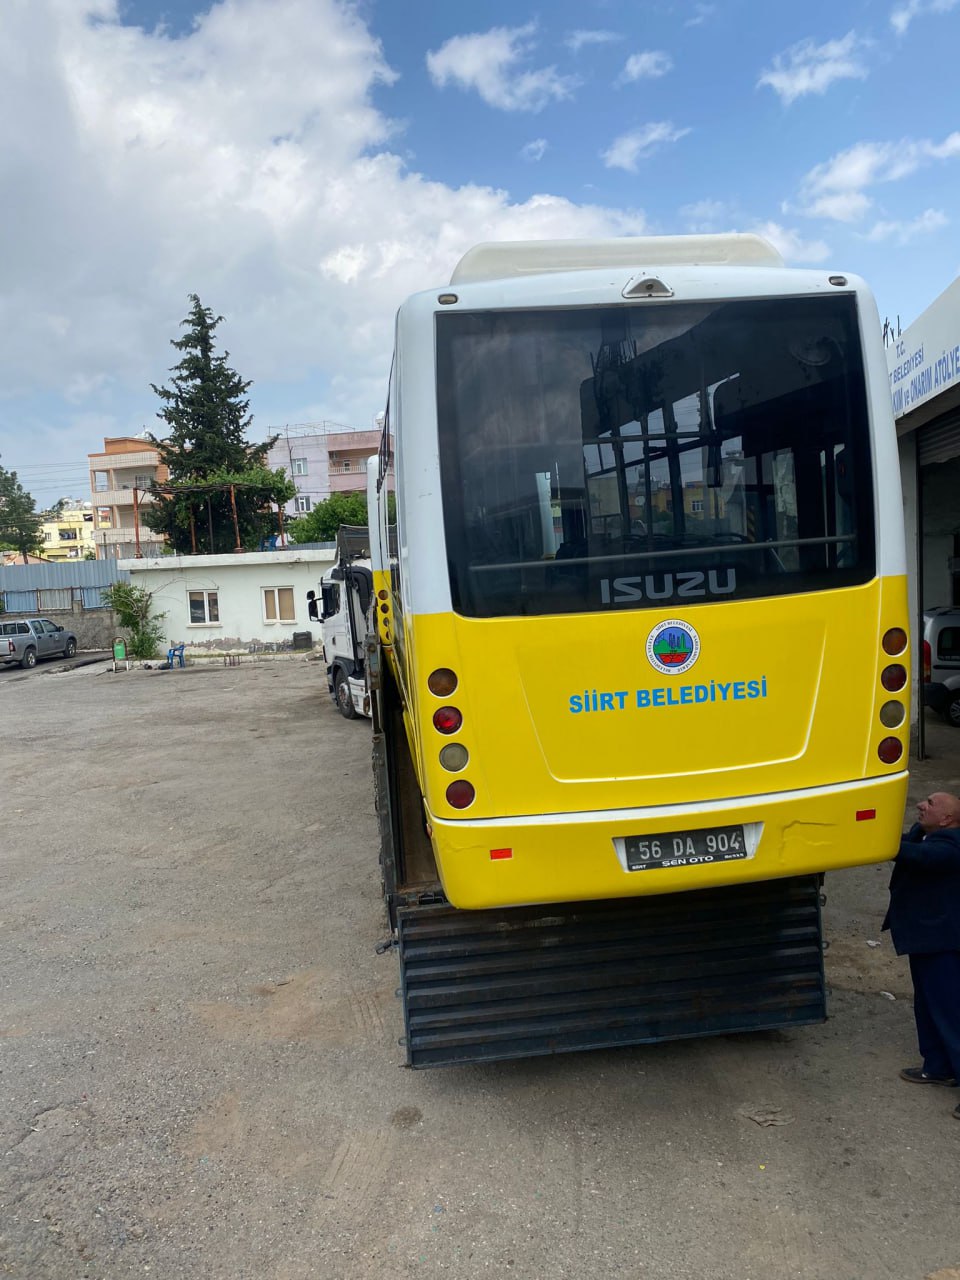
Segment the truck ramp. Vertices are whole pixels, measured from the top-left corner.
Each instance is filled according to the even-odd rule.
[[[826,1019],[818,876],[809,876],[662,896],[463,912],[443,902],[400,906],[397,917],[407,1064],[415,1068],[472,1063],[815,1023]]]

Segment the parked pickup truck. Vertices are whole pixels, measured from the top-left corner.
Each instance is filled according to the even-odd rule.
[[[62,626],[46,618],[35,618],[8,620],[0,619],[0,665],[17,664],[25,668],[32,668],[39,658],[62,656],[68,658],[73,657],[77,650],[76,636]]]

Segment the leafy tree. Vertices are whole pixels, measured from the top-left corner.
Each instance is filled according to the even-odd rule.
[[[339,528],[342,524],[361,526],[368,525],[368,514],[365,494],[361,492],[332,494],[330,498],[317,503],[309,514],[297,518],[288,525],[286,530],[291,542],[298,543],[334,541]],[[387,495],[388,521],[395,522],[395,496],[392,492]]]
[[[281,470],[271,471],[266,465],[266,455],[277,436],[261,444],[249,444],[245,435],[251,424],[246,393],[250,385],[226,364],[230,353],[215,355],[215,331],[223,319],[202,305],[197,294],[191,294],[192,311],[182,323],[186,334],[170,342],[183,356],[171,370],[171,386],[150,385],[163,404],[157,415],[170,429],[164,440],[149,436],[169,470],[169,481],[155,490],[157,501],[142,508],[143,523],[156,532],[165,534],[176,552],[205,551],[233,551],[239,538],[241,547],[256,548],[264,536],[277,530],[277,518],[268,505],[284,503],[296,494],[294,485]]]
[[[153,593],[127,582],[115,582],[101,593],[108,606],[116,613],[120,626],[131,632],[128,652],[130,657],[141,659],[155,658],[165,637],[161,623],[166,614],[153,615]]]
[[[362,492],[350,493],[334,493],[327,499],[317,503],[309,513],[293,521],[288,528],[290,540],[297,543],[331,541],[335,539],[337,531],[342,524],[365,526],[368,520],[366,497]]]
[[[21,486],[15,471],[8,471],[0,465],[0,540],[19,552],[27,563],[28,554],[37,550],[41,543],[41,532],[42,518],[36,511],[34,498]]]

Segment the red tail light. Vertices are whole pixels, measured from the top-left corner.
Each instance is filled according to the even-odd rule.
[[[931,648],[928,641],[923,641],[923,677],[925,682],[929,682],[931,678],[932,659]]]
[[[881,674],[881,682],[884,689],[890,692],[896,692],[904,688],[907,681],[907,673],[905,667],[900,664],[892,664],[884,669]]]
[[[445,706],[438,709],[433,716],[434,727],[442,734],[451,734],[457,732],[462,724],[462,714],[456,707]]]
[[[897,762],[901,757],[903,750],[902,745],[898,738],[888,737],[882,740],[878,748],[878,755],[882,762],[886,764],[892,764]]]
[[[464,809],[472,803],[475,797],[474,787],[467,780],[459,780],[450,784],[446,790],[446,798],[451,807],[458,809]]]

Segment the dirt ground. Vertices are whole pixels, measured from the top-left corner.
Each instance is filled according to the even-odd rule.
[[[0,820],[0,1275],[32,1279],[274,1280],[473,1277],[702,1280],[907,1280],[960,1266],[960,1124],[950,1116],[960,1092],[902,1084],[896,1070],[916,1060],[908,972],[880,931],[888,867],[838,873],[826,883],[831,1019],[820,1027],[430,1072],[403,1069],[395,957],[374,952],[386,929],[379,893],[367,722],[343,722],[328,700],[320,664],[302,660],[114,675],[104,665],[0,672],[0,715],[5,743]],[[913,789],[960,788],[960,734],[937,725]]]

